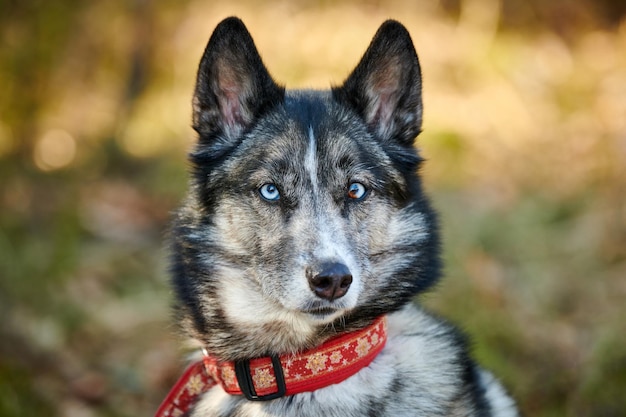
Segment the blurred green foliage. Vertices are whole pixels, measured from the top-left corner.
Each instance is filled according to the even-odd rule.
[[[404,21],[414,38],[425,74],[425,130],[418,141],[428,162],[423,173],[442,217],[447,275],[437,290],[422,297],[423,303],[461,324],[474,338],[477,358],[503,378],[527,415],[619,416],[626,408],[626,337],[624,333],[626,278],[626,8],[620,0],[591,1],[449,0],[420,4],[402,1],[334,2],[310,1],[257,3],[250,1],[30,1],[0,1],[0,305],[0,416],[117,416],[150,415],[178,376],[184,360],[169,313],[170,294],[167,284],[167,251],[162,247],[169,213],[185,193],[185,154],[194,137],[190,127],[190,100],[197,62],[215,23],[229,15],[238,14],[247,23],[272,73],[290,87],[322,87],[341,81],[357,61],[378,25],[388,16]]]

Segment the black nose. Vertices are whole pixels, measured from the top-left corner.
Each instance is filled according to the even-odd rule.
[[[321,298],[332,301],[332,300],[343,297],[347,292],[352,282],[352,276],[350,271],[347,266],[339,263],[331,263],[322,265],[321,272],[316,275],[309,277],[309,286],[314,293]]]

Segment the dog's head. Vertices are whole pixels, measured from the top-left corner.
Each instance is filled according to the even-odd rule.
[[[188,332],[218,356],[234,358],[297,350],[319,342],[333,332],[365,325],[376,316],[396,310],[435,281],[439,273],[437,232],[434,217],[422,190],[417,170],[421,161],[413,145],[422,123],[421,78],[418,59],[407,30],[394,20],[383,23],[359,64],[343,84],[328,91],[288,91],[274,82],[262,62],[251,37],[241,21],[231,17],[219,24],[209,41],[200,64],[193,103],[193,125],[200,138],[190,158],[193,168],[189,197],[177,215],[172,229],[173,269],[179,318]]]

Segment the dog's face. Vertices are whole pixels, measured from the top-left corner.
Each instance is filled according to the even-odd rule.
[[[437,233],[433,217],[416,174],[420,160],[412,144],[421,127],[421,80],[418,60],[407,32],[398,22],[386,22],[377,33],[363,59],[343,85],[326,92],[308,91],[288,92],[273,82],[264,66],[248,32],[239,20],[231,18],[221,23],[212,35],[200,65],[194,100],[194,126],[200,138],[191,158],[194,169],[188,201],[179,212],[173,229],[174,283],[177,291],[179,317],[185,328],[216,355],[231,358],[298,350],[319,342],[332,330],[361,326],[376,316],[398,309],[417,293],[432,284],[438,276]]]

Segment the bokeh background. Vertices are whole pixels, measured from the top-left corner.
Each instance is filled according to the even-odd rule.
[[[403,21],[413,36],[424,74],[425,126],[418,143],[428,161],[422,173],[443,221],[446,276],[437,290],[421,298],[429,307],[462,325],[473,336],[475,356],[503,379],[527,416],[623,416],[626,410],[626,2],[620,0],[439,0],[300,1],[0,0],[0,416],[150,416],[180,374],[186,353],[170,319],[171,294],[167,282],[167,254],[163,243],[169,214],[185,193],[186,155],[195,137],[190,127],[191,97],[197,64],[212,29],[224,17],[237,14],[245,20],[273,76],[293,88],[324,88],[341,82],[355,65],[381,22],[390,17]]]

